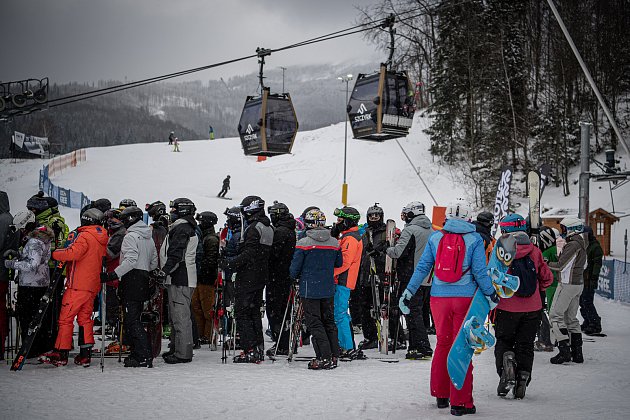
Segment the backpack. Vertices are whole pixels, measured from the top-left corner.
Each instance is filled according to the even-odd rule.
[[[521,297],[528,297],[533,295],[538,288],[537,274],[535,265],[532,259],[527,254],[525,257],[513,260],[508,273],[519,277],[520,283],[515,295]]]
[[[466,251],[466,247],[463,235],[449,232],[443,230],[444,235],[441,239],[439,243],[436,255],[434,273],[439,279],[445,282],[453,283],[459,280],[469,269],[462,271],[464,258]]]

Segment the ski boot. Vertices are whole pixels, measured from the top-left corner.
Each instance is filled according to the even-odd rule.
[[[553,352],[554,347],[552,346],[554,345],[546,344],[540,341],[536,341],[534,345],[534,351],[539,352]]]
[[[40,362],[53,365],[54,366],[66,366],[68,362],[68,350],[56,350],[56,349],[49,352],[42,354],[38,359]]]
[[[516,385],[515,368],[515,355],[513,351],[508,351],[503,354],[503,367],[499,383],[497,389],[497,395],[501,397],[505,397],[509,392]]]
[[[313,358],[308,364],[308,369],[313,370],[329,370],[334,368],[333,365],[332,361],[329,359],[321,359]]]
[[[430,353],[422,350],[413,349],[409,349],[405,355],[405,359],[410,360],[427,360],[431,359],[432,355],[432,350]]]
[[[276,351],[277,346],[274,344],[273,346],[266,351],[266,355],[271,359],[275,356],[282,355],[288,355],[288,349],[280,348],[279,347]]]
[[[165,363],[170,364],[189,363],[193,360],[191,359],[183,359],[178,357],[173,353],[163,358]]]
[[[389,351],[393,351],[394,349],[394,345],[396,345],[396,350],[403,350],[407,349],[407,346],[405,342],[402,342],[400,341],[396,343],[395,344],[394,340],[391,340],[388,345],[388,349]]]
[[[349,350],[345,350],[341,352],[339,358],[345,361],[359,360],[363,360],[367,359],[367,358],[362,351],[363,350],[357,349],[351,349]]]
[[[248,351],[243,351],[238,355],[233,358],[233,363],[253,363],[258,364],[262,361],[256,349],[252,349]]]
[[[89,347],[81,347],[80,352],[79,354],[75,356],[74,361],[75,364],[78,365],[85,367],[89,367],[91,363],[91,354],[92,346],[87,346]]]
[[[571,333],[571,341],[570,345],[571,351],[571,358],[573,362],[578,363],[583,363],[584,361],[582,347],[583,342],[581,333]]]
[[[358,344],[358,348],[362,350],[374,349],[378,347],[378,340],[373,340],[365,339]]]
[[[129,356],[124,359],[124,367],[144,367],[151,368],[153,367],[151,358],[148,359],[138,360],[133,356]]]
[[[450,404],[449,399],[450,398],[444,398],[436,397],[437,407],[439,409],[448,408]]]
[[[513,390],[514,398],[519,400],[525,398],[526,389],[528,385],[531,380],[531,376],[530,372],[523,371],[519,371],[517,377],[516,385]]]
[[[458,406],[451,406],[451,414],[455,416],[460,416],[470,414],[475,414],[476,412],[476,407],[473,405],[472,407]]]
[[[550,359],[551,364],[561,364],[572,361],[571,354],[571,350],[568,338],[567,340],[561,340],[558,344],[559,353],[555,356]]]
[[[105,355],[107,356],[116,355],[120,353],[128,354],[130,351],[129,346],[123,344],[121,349],[121,346],[119,342],[115,341],[111,343],[110,343],[105,350]]]

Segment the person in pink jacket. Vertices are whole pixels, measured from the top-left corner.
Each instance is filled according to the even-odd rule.
[[[510,233],[515,237],[517,244],[516,256],[508,272],[520,278],[520,285],[514,296],[508,299],[501,299],[496,309],[495,322],[495,332],[497,341],[495,348],[495,359],[497,371],[500,377],[497,394],[502,397],[506,396],[512,388],[515,399],[521,399],[525,396],[526,388],[530,381],[534,357],[534,343],[541,318],[543,307],[540,292],[545,290],[553,281],[553,275],[543,258],[541,251],[532,243],[526,232],[526,222],[520,215],[512,214],[505,217],[500,224],[502,233]]]

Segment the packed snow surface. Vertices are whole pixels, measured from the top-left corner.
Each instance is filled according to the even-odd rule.
[[[72,365],[60,368],[28,363],[20,373],[0,368],[2,418],[20,419],[51,418],[223,418],[228,419],[317,418],[403,419],[449,417],[449,410],[438,410],[429,392],[430,361],[404,361],[404,350],[388,357],[400,359],[399,363],[384,363],[376,359],[343,363],[334,371],[308,371],[305,362],[267,361],[260,365],[221,364],[220,353],[204,348],[196,351],[192,364],[168,365],[157,359],[153,369],[126,369],[114,359],[106,359],[105,372],[101,373],[96,359],[88,369]],[[220,215],[229,206],[237,205],[245,195],[260,195],[270,205],[275,199],[286,203],[297,217],[306,206],[319,205],[332,220],[332,210],[340,205],[344,155],[344,124],[339,124],[322,129],[298,134],[292,155],[278,156],[263,162],[243,156],[238,139],[181,142],[181,153],[174,153],[166,143],[141,144],[87,149],[87,161],[52,179],[58,185],[85,193],[92,199],[107,197],[115,204],[124,197],[136,200],[140,206],[159,199],[167,203],[178,196],[192,198],[199,211],[211,210]],[[536,353],[533,380],[524,401],[496,397],[497,376],[491,349],[474,359],[474,396],[478,411],[474,418],[553,418],[558,419],[627,418],[630,407],[630,361],[625,355],[630,344],[630,306],[595,298],[608,336],[584,343],[585,364],[550,365],[551,353]],[[352,140],[349,132],[347,155],[347,181],[349,185],[349,202],[363,213],[377,201],[384,208],[386,218],[393,218],[400,226],[399,214],[403,205],[416,199],[425,202],[430,217],[433,201],[395,141],[374,143]],[[429,121],[418,117],[409,138],[399,140],[441,206],[458,197],[473,198],[459,171],[435,164],[429,153],[429,141],[422,132]],[[22,209],[26,201],[37,189],[37,173],[43,161],[11,162],[5,159],[0,165],[0,188],[9,192],[13,213]],[[541,202],[548,207],[577,208],[577,184],[566,198],[559,189],[548,187]],[[591,205],[610,210],[610,191],[591,183]],[[630,190],[625,186],[615,191],[615,207],[618,212],[630,213]],[[630,216],[613,227],[613,251],[618,257],[623,255],[622,235]],[[227,173],[232,178],[231,201],[215,198]],[[78,210],[60,209],[72,229],[78,224]],[[300,349],[300,356],[313,354],[311,346]],[[380,357],[375,350],[368,350],[367,357]],[[526,203],[518,211],[526,213]]]

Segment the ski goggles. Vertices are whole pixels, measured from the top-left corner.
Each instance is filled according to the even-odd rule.
[[[352,220],[357,220],[357,222],[360,218],[360,215],[358,215],[348,214],[343,211],[343,209],[335,208],[334,213],[333,211],[334,216],[341,218],[344,218]]]
[[[379,221],[381,218],[380,214],[376,213],[372,213],[374,214],[369,214],[368,217],[367,215],[368,221]]]

